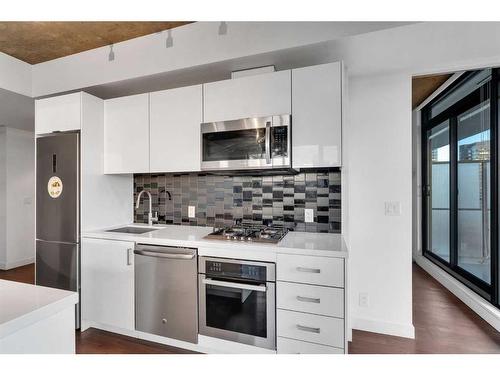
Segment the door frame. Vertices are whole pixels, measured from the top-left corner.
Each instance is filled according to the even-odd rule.
[[[498,252],[498,176],[498,153],[499,147],[498,124],[498,109],[499,69],[492,69],[490,83],[483,85],[455,103],[441,113],[430,119],[431,106],[452,90],[472,76],[477,70],[465,73],[431,101],[421,110],[421,168],[422,190],[421,210],[422,214],[421,228],[422,232],[422,254],[428,259],[493,304],[499,307],[498,279],[499,275]],[[491,228],[490,232],[491,254],[491,285],[458,266],[458,249],[457,238],[458,219],[457,148],[457,116],[465,111],[482,102],[485,98],[489,98],[490,102],[490,170]],[[427,132],[447,119],[449,121],[450,149],[450,262],[445,261],[427,249],[429,215],[427,205],[427,194],[430,184],[427,165],[428,161],[428,151]]]

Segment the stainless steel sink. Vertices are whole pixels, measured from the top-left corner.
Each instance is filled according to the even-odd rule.
[[[139,227],[128,226],[124,227],[108,230],[105,232],[116,232],[120,233],[137,234],[141,234],[153,231],[160,229],[160,228],[140,227]]]

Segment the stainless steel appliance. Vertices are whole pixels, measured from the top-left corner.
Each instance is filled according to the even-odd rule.
[[[71,133],[59,133],[37,138],[36,143],[37,150],[36,173],[36,284],[44,286],[80,292],[80,224],[79,220],[80,200],[79,188],[80,164],[80,140],[78,131]],[[76,308],[76,329],[80,324],[79,303]]]
[[[201,124],[201,169],[214,171],[227,170],[290,168],[291,138],[291,115],[286,115],[243,119],[230,121],[206,123]]]
[[[275,287],[275,263],[247,261],[221,258],[199,257],[199,334],[204,335],[256,346],[269,349],[276,350]]]
[[[221,228],[214,228],[214,231],[205,236],[206,239],[229,240],[250,242],[277,243],[286,235],[287,231],[286,229],[280,227],[266,226],[248,226],[236,225],[238,226],[233,226]]]
[[[138,244],[134,250],[135,258],[135,298],[136,330],[162,336],[190,342],[197,343],[198,333],[197,302],[197,249]]]

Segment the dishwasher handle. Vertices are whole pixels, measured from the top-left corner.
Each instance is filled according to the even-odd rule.
[[[143,250],[136,250],[138,249],[134,250],[134,254],[144,256],[155,257],[157,258],[170,259],[191,260],[195,258],[196,254],[188,254],[172,253],[158,252]]]

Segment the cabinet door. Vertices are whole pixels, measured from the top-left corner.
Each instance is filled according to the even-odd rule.
[[[130,330],[135,330],[134,299],[134,277],[133,254],[134,242],[92,239],[83,239],[81,254],[81,278],[82,320],[104,324],[118,328]]]
[[[150,172],[187,172],[200,170],[200,125],[202,121],[202,86],[198,85],[150,93]]]
[[[239,119],[243,118],[287,114],[291,114],[291,74],[290,70],[271,73],[267,73],[204,84],[204,122],[210,122]]]
[[[131,173],[149,173],[149,94],[141,94],[107,100],[105,102],[105,130],[104,135],[105,139],[104,156],[104,172],[108,174]]]
[[[37,100],[35,102],[35,131],[37,135],[51,133],[57,131],[66,131],[77,130],[81,128],[81,92]]]
[[[340,62],[326,64],[292,70],[292,124],[292,164],[294,168],[325,167],[334,167],[341,166],[341,135],[342,113],[342,66]]]

